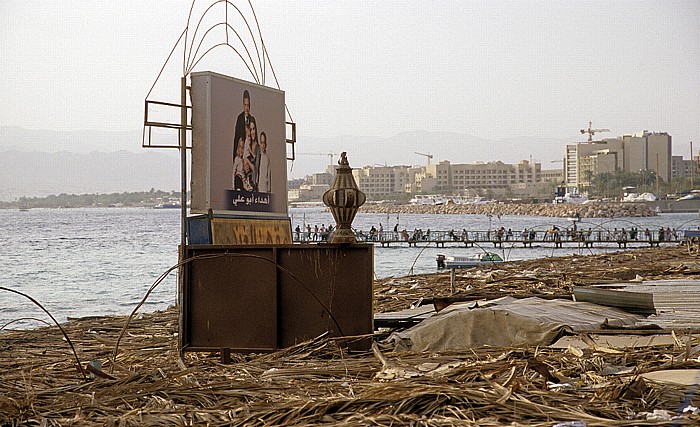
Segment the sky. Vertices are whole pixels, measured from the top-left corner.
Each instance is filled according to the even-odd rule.
[[[674,154],[688,155],[688,143],[694,140],[700,149],[700,1],[371,1],[256,1],[252,3],[269,56],[302,145],[305,138],[332,138],[346,135],[388,138],[409,131],[452,132],[496,140],[521,137],[560,138],[574,142],[586,140],[579,130],[587,127],[611,129],[601,137],[613,137],[645,130],[667,132],[673,136]],[[142,130],[144,100],[187,23],[191,0],[130,0],[110,1],[46,0],[39,2],[4,0],[0,4],[0,47],[2,92],[0,126],[62,130]],[[232,49],[218,47],[208,53],[194,71],[214,71],[247,80],[254,78]],[[148,99],[178,102],[184,55],[181,42]],[[228,13],[249,49],[254,47],[242,20],[236,20],[235,5],[258,33],[248,1],[231,0]],[[193,9],[195,18],[213,4],[199,32],[226,16],[225,2],[195,0]],[[392,147],[377,149],[377,163],[391,162]],[[224,39],[223,32],[212,31],[209,46]],[[278,87],[268,65],[264,84]]]

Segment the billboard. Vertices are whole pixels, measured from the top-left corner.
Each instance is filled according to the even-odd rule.
[[[191,74],[192,134],[191,205],[189,210],[193,213],[207,213],[210,209],[219,216],[287,218],[286,136],[285,131],[285,97],[282,91],[211,72],[197,72]]]

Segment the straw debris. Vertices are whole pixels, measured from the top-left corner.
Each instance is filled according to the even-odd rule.
[[[186,353],[181,359],[177,347],[178,321],[176,308],[135,317],[122,340],[115,360],[111,352],[127,317],[95,317],[71,320],[63,326],[74,343],[83,366],[94,377],[85,382],[61,333],[54,327],[0,333],[0,425],[160,426],[171,425],[361,425],[476,426],[521,425],[548,426],[573,420],[587,426],[698,425],[700,417],[695,389],[643,379],[640,374],[666,369],[700,369],[699,335],[683,332],[675,334],[677,344],[637,348],[632,351],[598,346],[582,349],[480,347],[467,352],[398,353],[382,347],[380,334],[370,352],[348,353],[341,339],[323,336],[277,352],[265,354],[231,354],[232,364],[221,364],[219,354]],[[687,277],[700,273],[694,254],[683,248],[662,248],[593,256],[521,262],[491,270],[465,271],[460,275],[460,295],[474,298],[520,294],[555,295],[570,292],[573,285],[633,279],[637,274],[645,278]],[[376,311],[407,309],[419,299],[450,295],[449,273],[381,280],[376,283]]]

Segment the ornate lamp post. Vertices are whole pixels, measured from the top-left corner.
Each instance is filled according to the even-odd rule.
[[[339,161],[334,182],[331,188],[325,192],[322,198],[325,205],[329,207],[335,220],[337,225],[332,237],[331,243],[346,243],[344,244],[356,243],[355,235],[351,227],[352,222],[360,206],[364,204],[366,200],[366,196],[358,187],[352,174],[352,169],[349,165],[345,152],[343,152]]]

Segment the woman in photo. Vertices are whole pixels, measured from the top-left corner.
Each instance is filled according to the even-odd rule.
[[[260,133],[260,147],[258,175],[258,191],[263,192],[271,192],[270,162],[270,159],[267,150],[267,137],[264,131]]]
[[[255,120],[251,115],[249,127],[249,140],[247,146],[246,158],[250,162],[251,172],[251,186],[253,187],[253,191],[258,191],[258,179],[260,156],[260,146],[258,142],[257,131],[257,125]]]

